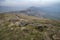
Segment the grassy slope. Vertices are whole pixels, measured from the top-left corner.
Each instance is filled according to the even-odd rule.
[[[58,38],[60,40],[59,38],[60,38],[59,34],[60,35],[59,29],[60,31],[60,21],[52,20],[42,18],[38,18],[33,16],[29,16],[24,14],[12,14],[2,13],[4,14],[0,14],[0,40],[53,40],[54,39],[55,40],[55,36],[57,40]],[[22,23],[22,24],[21,25],[21,23]]]

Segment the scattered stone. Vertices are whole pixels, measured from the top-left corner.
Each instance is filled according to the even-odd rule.
[[[25,33],[29,33],[29,30],[27,29],[23,29],[23,30]]]
[[[19,26],[26,26],[30,23],[24,21],[20,21],[22,22],[19,22]]]
[[[44,27],[44,28],[48,28],[45,24]]]
[[[9,22],[11,22],[15,23],[15,22],[20,20],[17,19],[10,19]]]
[[[21,31],[22,30],[26,29],[26,27],[21,27]]]
[[[14,25],[12,22],[8,27],[10,27]]]
[[[14,30],[14,28],[11,28],[11,30]]]
[[[42,32],[44,29],[42,28],[44,27],[40,25],[40,26],[35,27],[35,29],[36,29]]]
[[[59,38],[60,35],[56,36],[58,35],[54,35],[53,38],[55,40],[60,40],[60,36]]]
[[[20,21],[23,21],[25,19],[20,19]]]

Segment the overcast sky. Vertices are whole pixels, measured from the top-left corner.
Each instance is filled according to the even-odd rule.
[[[0,0],[0,6],[31,6],[29,5],[33,6],[46,5],[57,3],[59,3],[60,1],[60,0]]]

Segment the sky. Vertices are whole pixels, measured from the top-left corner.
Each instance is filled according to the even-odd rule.
[[[39,6],[48,5],[56,3],[60,3],[60,0],[0,0],[0,6]]]

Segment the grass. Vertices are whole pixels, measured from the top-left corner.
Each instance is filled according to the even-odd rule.
[[[60,28],[59,26],[60,26],[60,22],[59,21],[49,20],[49,19],[38,18],[33,16],[29,16],[24,14],[0,14],[1,16],[0,16],[2,18],[3,22],[1,22],[1,20],[0,21],[1,23],[0,23],[0,40],[46,40],[46,39],[48,40],[47,37],[51,39],[53,38],[55,40],[53,37],[56,34],[58,36]],[[24,24],[26,22],[26,23],[29,23],[27,25],[24,26],[22,23],[23,26],[17,26],[17,24],[15,24],[16,22],[23,22],[24,21]],[[15,21],[14,22],[13,21],[11,22],[11,21],[9,21],[9,20],[17,19],[18,21]],[[42,25],[40,27],[42,27],[42,28],[38,28],[39,26],[38,25]],[[17,19],[17,16],[19,16],[19,19]],[[23,21],[21,21],[21,19],[25,19]],[[11,24],[14,24],[11,26]],[[41,31],[41,29],[44,31]],[[4,21],[3,19],[5,19]],[[45,34],[45,32],[47,33]],[[18,15],[16,16],[16,15]],[[8,19],[10,19],[8,20]],[[52,24],[50,25],[50,24]],[[46,37],[46,36],[48,36]],[[3,15],[3,16],[2,16]],[[27,21],[26,21],[27,20]],[[53,34],[53,35],[52,35]],[[52,36],[51,35],[52,35]]]

